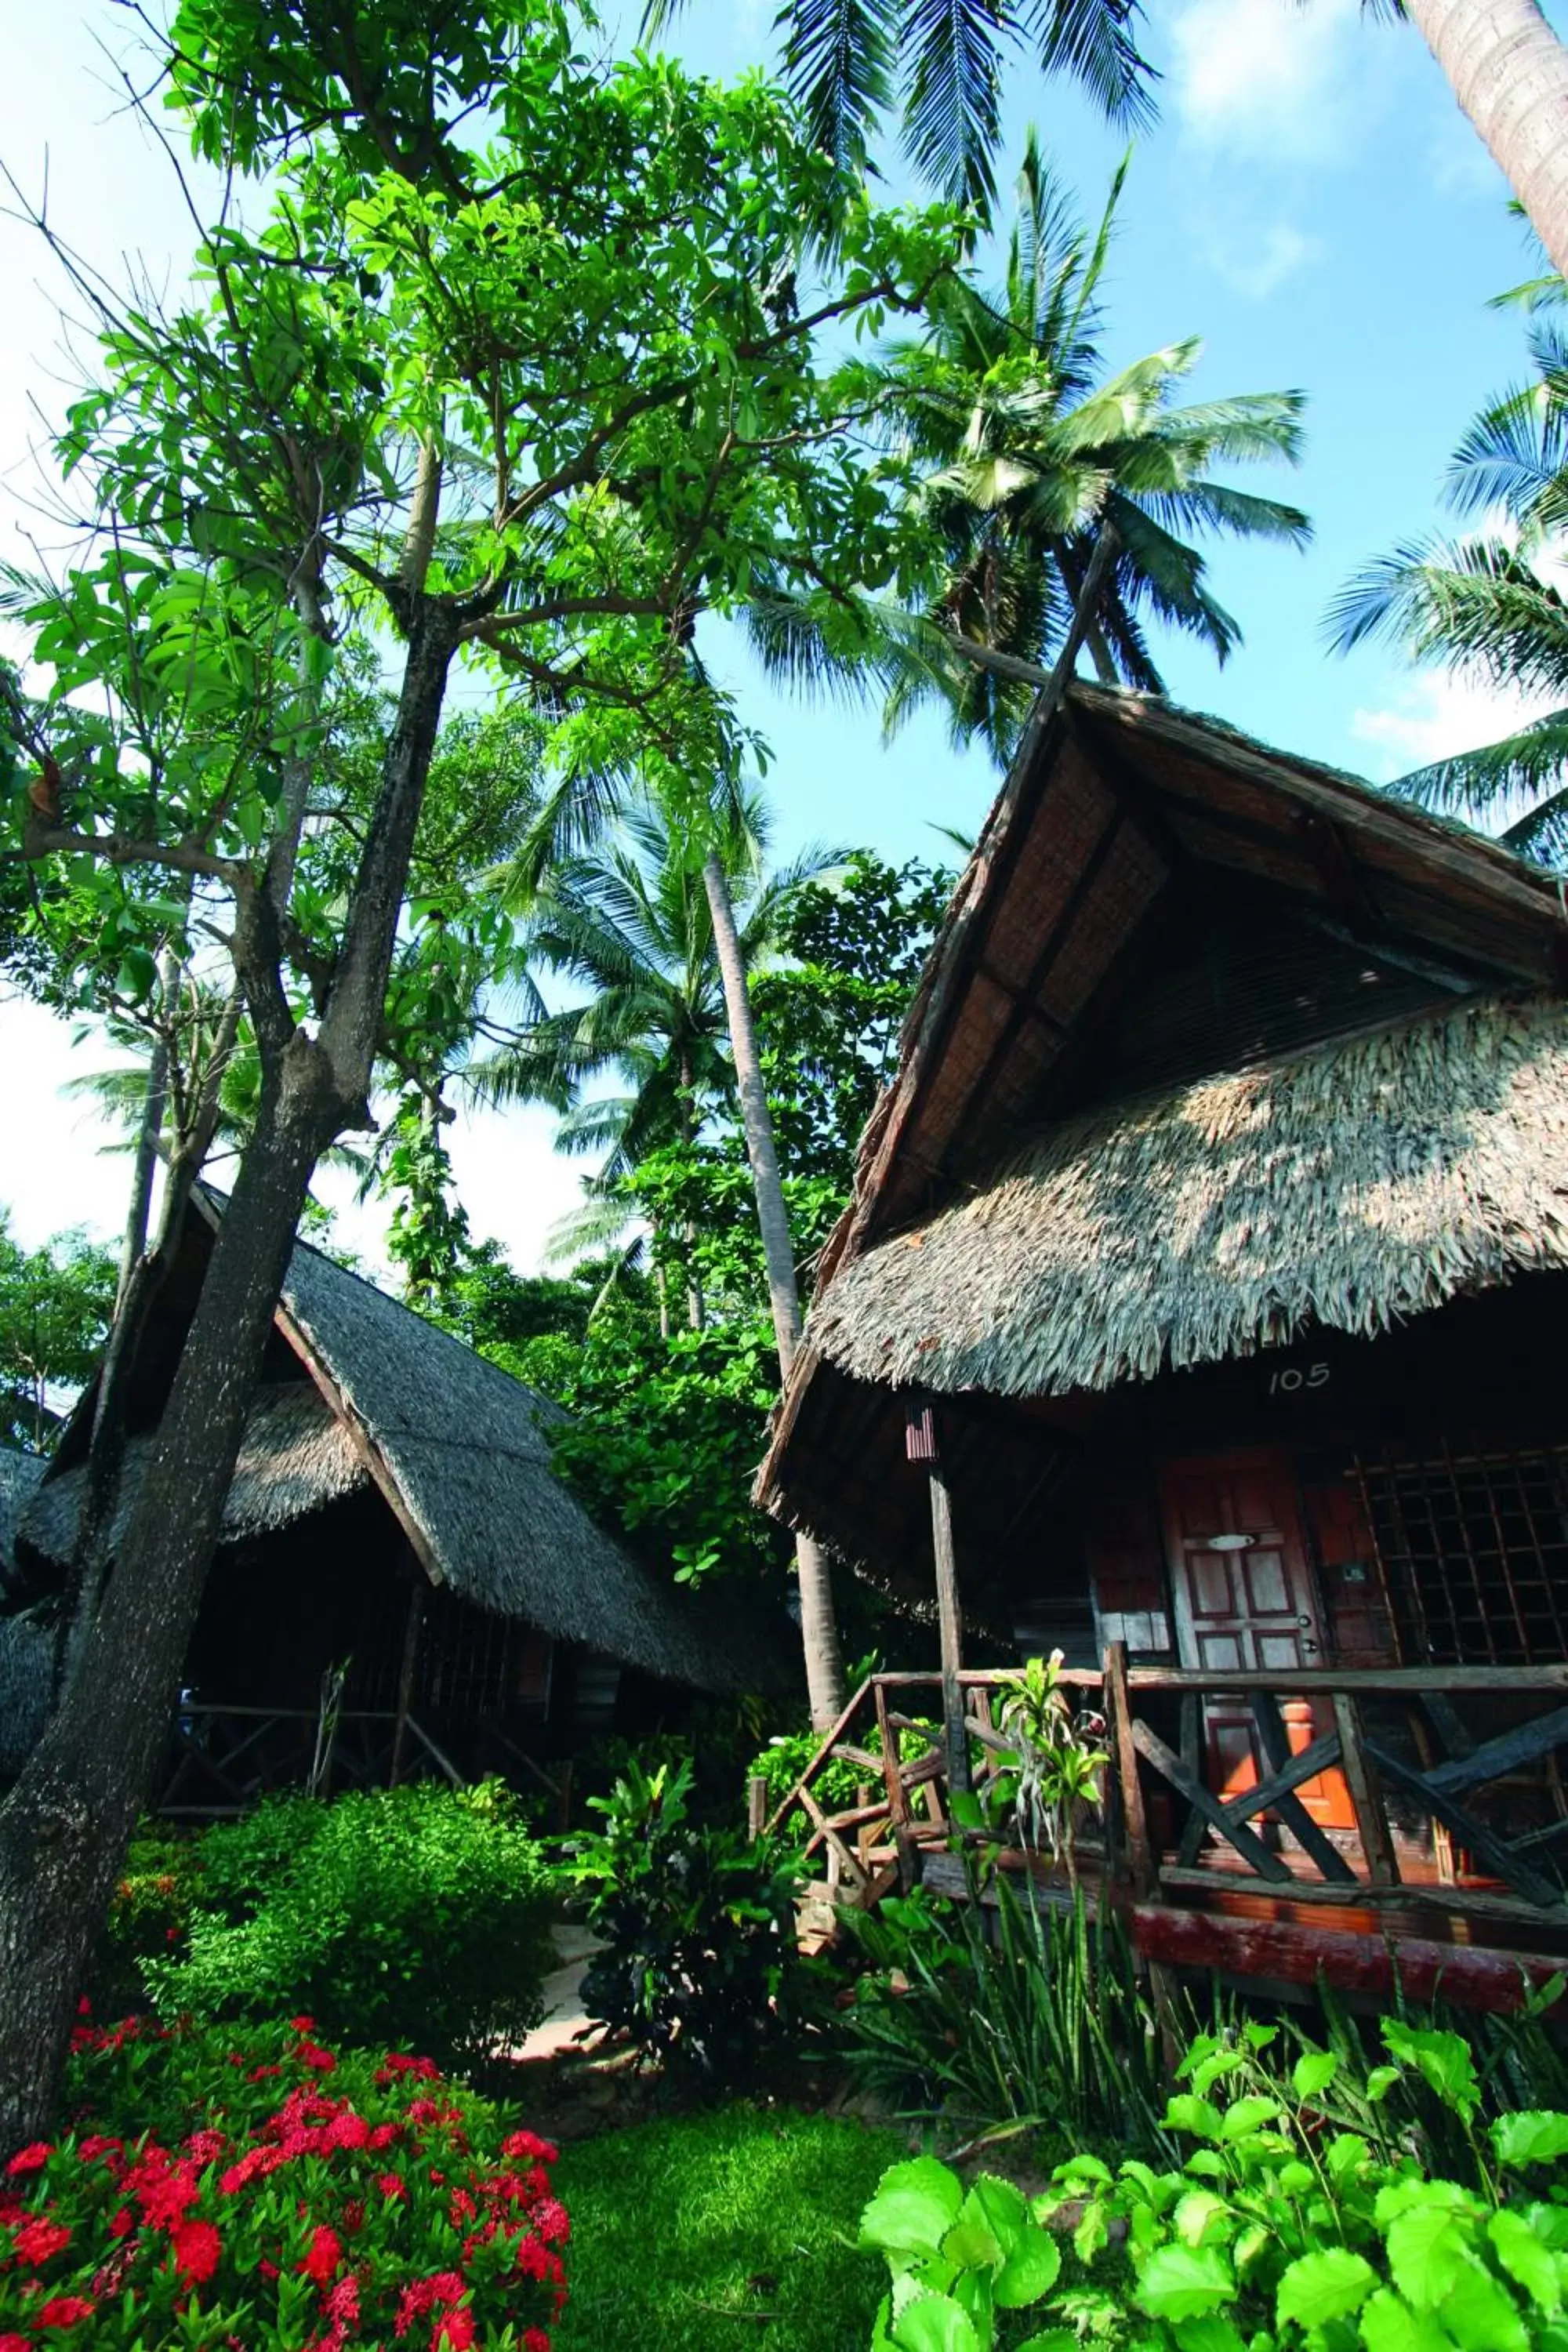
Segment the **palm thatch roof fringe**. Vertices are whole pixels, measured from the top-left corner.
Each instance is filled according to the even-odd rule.
[[[4,1590],[16,1566],[15,1540],[18,1523],[47,1465],[45,1457],[26,1454],[7,1447],[0,1449],[0,1592]]]
[[[40,1737],[47,1718],[53,1683],[53,1635],[28,1615],[0,1617],[0,1785],[15,1778]]]
[[[310,1380],[269,1384],[259,1390],[249,1412],[223,1517],[221,1540],[230,1542],[276,1532],[327,1503],[368,1484],[370,1474],[350,1434]],[[60,1563],[70,1558],[86,1486],[86,1467],[79,1467],[47,1482],[39,1491],[25,1516],[24,1540],[46,1558]],[[117,1542],[127,1526],[153,1453],[153,1438],[143,1435],[129,1443],[112,1539]]]
[[[1560,998],[1494,998],[1062,1122],[1017,1149],[976,1195],[843,1265],[815,1303],[808,1333],[818,1355],[856,1378],[886,1384],[1032,1397],[1097,1389],[1284,1342],[1311,1322],[1369,1337],[1401,1318],[1531,1271],[1568,1266],[1568,1013]]]

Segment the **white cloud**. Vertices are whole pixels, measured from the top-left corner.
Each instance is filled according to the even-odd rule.
[[[1173,22],[1171,79],[1176,116],[1191,141],[1234,156],[1271,163],[1317,162],[1347,151],[1363,109],[1354,101],[1364,88],[1370,58],[1357,0],[1311,0],[1311,5],[1291,5],[1289,0],[1188,0]]]
[[[1250,300],[1264,301],[1300,271],[1321,257],[1321,242],[1283,221],[1267,229],[1252,228],[1245,236],[1211,227],[1205,234],[1205,255],[1217,274],[1237,292]]]
[[[1356,709],[1350,724],[1354,739],[1373,748],[1375,757],[1368,763],[1375,781],[1384,783],[1397,775],[1496,740],[1552,707],[1550,700],[1500,688],[1483,679],[1435,671],[1410,675],[1398,682],[1388,703],[1378,708]]]

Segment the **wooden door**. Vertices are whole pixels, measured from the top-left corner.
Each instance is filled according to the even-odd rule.
[[[1183,1665],[1226,1670],[1289,1669],[1326,1664],[1321,1626],[1298,1508],[1293,1468],[1287,1454],[1258,1450],[1167,1463],[1160,1476],[1165,1545],[1171,1572],[1178,1650]],[[1256,1727],[1249,1701],[1220,1696],[1204,1700],[1207,1784],[1217,1793],[1231,1797],[1256,1784],[1259,1772]],[[1308,1811],[1324,1828],[1352,1829],[1355,1821],[1342,1776],[1333,1770],[1303,1784],[1298,1793]],[[1289,1749],[1298,1754],[1332,1723],[1328,1705],[1287,1697],[1280,1705]]]

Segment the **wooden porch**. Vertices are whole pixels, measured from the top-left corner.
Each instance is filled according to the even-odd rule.
[[[1074,1858],[1089,1902],[1116,1906],[1139,1952],[1154,1966],[1214,1970],[1262,1990],[1311,1989],[1320,1979],[1342,1991],[1509,2011],[1568,1965],[1568,1802],[1560,1758],[1568,1742],[1568,1664],[1217,1671],[1130,1664],[1120,1643],[1107,1649],[1102,1668],[1062,1671],[1069,1704],[1104,1714],[1104,1803],[1080,1822]],[[833,1902],[865,1907],[920,1883],[961,1897],[970,1887],[964,1850],[982,1842],[952,1822],[949,1791],[955,1782],[979,1792],[1007,1759],[994,1708],[1004,1673],[952,1670],[874,1675],[857,1691],[793,1790],[762,1828],[796,1827]],[[1061,1861],[1004,1844],[998,1864],[1055,1903],[1071,1899]],[[830,1763],[864,1771],[855,1805],[826,1811],[816,1788]],[[1252,1761],[1226,1770],[1219,1759],[1237,1751],[1211,1736],[1215,1715],[1248,1727]]]

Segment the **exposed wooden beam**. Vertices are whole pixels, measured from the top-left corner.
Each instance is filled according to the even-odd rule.
[[[334,1379],[321,1361],[304,1332],[281,1303],[274,1315],[277,1326],[303,1364],[333,1413],[341,1422],[371,1477],[394,1515],[431,1583],[439,1586],[446,1580],[425,1532],[406,1505],[395,1475],[380,1448]]]

